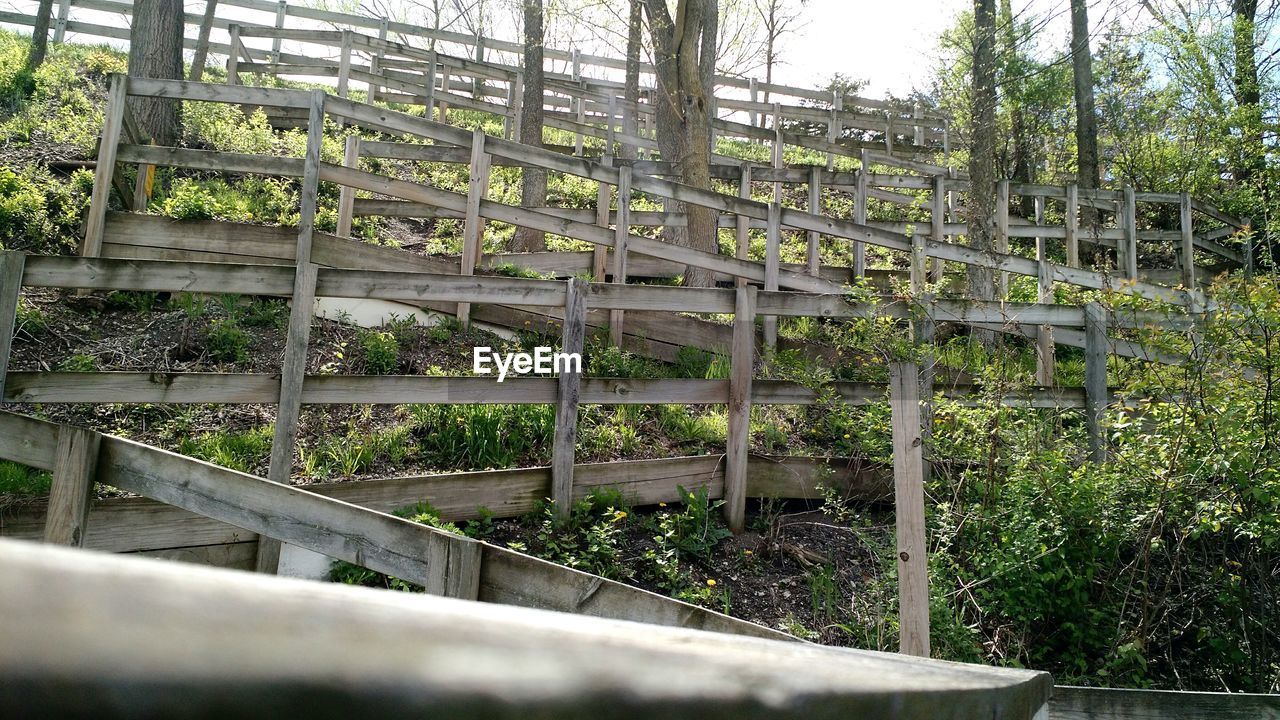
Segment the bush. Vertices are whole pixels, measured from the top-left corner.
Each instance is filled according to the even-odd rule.
[[[243,362],[248,359],[249,335],[231,319],[217,319],[210,324],[206,337],[206,351],[210,358],[222,362]]]
[[[86,205],[88,196],[75,181],[68,183],[55,179],[47,169],[34,165],[30,165],[17,171],[0,167],[0,248],[23,251],[35,254],[58,254],[72,249],[76,246],[81,212]]]
[[[202,185],[189,179],[177,180],[161,204],[161,213],[177,220],[207,220],[224,217],[225,209],[209,190]]]
[[[273,432],[271,425],[240,432],[216,432],[206,433],[194,438],[185,438],[179,445],[178,452],[237,471],[251,473],[266,464],[269,458]]]
[[[389,374],[397,368],[399,352],[399,344],[394,332],[365,330],[359,333],[359,341],[363,350],[365,363],[367,371],[374,374]]]

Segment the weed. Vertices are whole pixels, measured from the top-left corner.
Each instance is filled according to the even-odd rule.
[[[205,340],[207,353],[212,359],[222,362],[243,362],[247,360],[250,336],[231,319],[219,319],[211,323],[208,329]]]
[[[398,363],[399,343],[392,332],[384,331],[362,330],[357,337],[363,350],[366,367],[369,372],[375,374],[388,374],[395,370]]]
[[[272,426],[263,426],[242,432],[214,432],[182,440],[177,452],[231,469],[252,474],[268,461],[273,432]]]
[[[49,473],[8,461],[0,460],[0,495],[44,495],[49,492],[51,477]]]

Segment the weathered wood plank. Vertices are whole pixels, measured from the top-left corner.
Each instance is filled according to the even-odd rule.
[[[745,509],[747,462],[750,443],[750,426],[752,383],[755,359],[755,287],[741,286],[736,289],[735,318],[730,382],[728,391],[726,468],[725,481],[725,514],[730,530],[737,533],[745,528]]]
[[[44,530],[44,542],[81,548],[84,544],[86,521],[94,488],[101,435],[93,431],[67,425],[59,426],[56,453]]]
[[[552,453],[552,477],[551,496],[557,516],[562,519],[568,519],[573,503],[574,465],[581,384],[581,365],[560,368],[557,380],[557,401]],[[581,357],[585,340],[586,320],[586,299],[581,279],[568,280],[561,343],[561,353]]]
[[[80,247],[80,255],[87,257],[96,257],[100,254],[109,198],[126,109],[125,103],[129,89],[129,78],[120,74],[113,74],[111,78],[104,121],[98,149],[94,183],[91,194],[89,209],[85,221],[85,234]]]
[[[1054,686],[1049,706],[1050,717],[1054,720],[1280,720],[1280,696],[1274,695],[1120,689]]]
[[[20,301],[24,275],[26,255],[20,252],[0,250],[0,394],[5,390],[7,374],[17,320],[17,312]]]
[[[919,367],[913,363],[892,363],[890,367],[890,385],[895,487],[895,512],[897,535],[900,623],[900,653],[928,658],[930,651],[928,572],[924,507],[924,463],[920,406]]]
[[[1085,416],[1089,440],[1091,460],[1102,463],[1106,457],[1106,431],[1102,424],[1109,401],[1107,386],[1107,356],[1108,346],[1106,334],[1107,321],[1104,309],[1097,303],[1091,303],[1085,306],[1085,380],[1086,402]]]

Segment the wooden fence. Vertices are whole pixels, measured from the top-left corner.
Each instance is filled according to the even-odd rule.
[[[322,704],[325,716],[356,716],[375,706],[390,716],[601,718],[768,717],[999,718],[1009,720],[1043,719],[1052,684],[1047,673],[923,660],[862,651],[625,622],[298,581],[86,553],[0,540],[0,612],[23,621],[0,624],[0,713],[10,717],[136,717],[143,707],[154,715],[175,715],[212,708],[227,716],[297,715]],[[491,574],[509,570],[486,558],[481,594]],[[613,584],[603,580],[593,598],[604,596]]]

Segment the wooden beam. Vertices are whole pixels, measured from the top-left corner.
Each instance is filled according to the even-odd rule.
[[[618,207],[613,250],[612,284],[626,286],[628,279],[628,265],[630,225],[631,184],[632,172],[628,166],[619,169],[618,200]],[[624,335],[624,311],[620,309],[610,310],[610,332],[611,342],[617,347],[622,348]],[[603,249],[600,245],[596,248]]]
[[[1079,222],[1079,210],[1078,187],[1075,183],[1065,186],[1065,203],[1064,216],[1066,251],[1066,262],[1069,267],[1076,268],[1080,267],[1078,234]]]
[[[206,0],[204,14],[199,28],[195,51],[193,56],[189,78],[192,82],[201,82],[208,54],[210,34],[215,18],[218,0]]]
[[[86,519],[93,494],[101,436],[98,432],[63,424],[58,430],[57,446],[44,531],[44,542],[81,548],[84,544]]]
[[[340,189],[337,224],[335,234],[340,237],[351,237],[351,232],[355,199],[355,189],[344,184]],[[352,133],[345,138],[343,167],[358,168],[361,151],[361,136]]]
[[[1085,360],[1086,422],[1090,451],[1090,457],[1093,462],[1104,462],[1106,458],[1106,433],[1103,422],[1109,401],[1107,385],[1107,363],[1108,347],[1106,310],[1099,304],[1095,302],[1085,306]]]
[[[864,155],[862,166],[857,172],[855,190],[854,223],[858,225],[867,225],[867,197],[869,168]],[[852,256],[851,260],[852,274],[854,279],[865,277],[866,272],[865,259],[865,248],[863,242],[855,239],[852,243],[851,252]]]
[[[602,180],[597,182],[596,211],[596,226],[607,229],[610,225],[610,208],[612,193],[612,186],[607,182]],[[592,245],[592,279],[596,282],[605,282],[608,248],[601,245]],[[612,158],[606,156],[601,159],[602,165],[611,167],[613,163]]]
[[[749,259],[750,241],[750,217],[738,213],[735,217],[736,229],[736,247],[735,258],[745,261]],[[743,162],[740,167],[739,190],[739,199],[751,200],[752,166],[749,162]],[[747,278],[737,277],[734,283],[740,287],[747,285]]]
[[[821,181],[821,168],[813,165],[810,169],[810,176],[808,184],[808,209],[811,214],[818,216],[822,216],[821,203],[822,186]],[[806,260],[806,268],[809,275],[819,276],[820,250],[820,234],[815,230],[808,230],[807,235]]]
[[[21,252],[0,250],[0,401],[1,403],[6,384],[7,373],[17,321],[17,313],[21,296],[26,256]]]
[[[557,401],[552,453],[552,480],[551,497],[557,517],[563,520],[568,518],[572,508],[574,463],[577,434],[578,412],[581,388],[581,367],[567,360],[568,366],[560,369],[557,382]],[[561,353],[582,355],[585,337],[586,298],[583,281],[575,278],[568,281],[567,286],[561,344]]]
[[[1181,250],[1180,254],[1182,270],[1182,285],[1192,291],[1197,290],[1197,284],[1195,260],[1195,242],[1190,193],[1182,192],[1179,197],[1180,209]]]
[[[893,439],[897,549],[897,564],[899,584],[900,653],[928,658],[930,652],[928,566],[927,560],[924,497],[924,465],[920,407],[919,367],[913,363],[895,362],[890,365],[890,393]]]
[[[280,388],[269,463],[268,480],[287,485],[291,482],[294,450],[301,407],[318,268],[311,260],[323,138],[326,94],[320,89],[312,92],[312,104],[309,112],[307,145],[305,151],[297,241],[294,255],[295,269],[291,311],[286,331],[286,343],[280,378]],[[277,571],[280,549],[279,538],[269,539],[259,543],[257,571],[272,574]]]
[[[1131,186],[1125,186],[1124,191],[1122,226],[1124,232],[1123,249],[1123,264],[1120,270],[1127,279],[1136,281],[1138,277],[1138,251],[1137,236],[1136,203],[1134,191]]]
[[[486,136],[482,128],[477,127],[473,132],[472,139],[468,191],[466,198],[463,243],[461,256],[460,273],[463,277],[472,276],[483,248],[484,221],[481,215],[481,205],[488,193],[489,184],[490,156],[485,150]],[[470,327],[470,303],[461,302],[457,308],[457,317],[462,327],[466,329]]]
[[[778,291],[778,281],[780,266],[781,224],[780,226],[781,208],[780,202],[775,202],[770,204],[765,253],[764,290],[769,291]],[[763,319],[763,339],[765,348],[770,352],[776,349],[778,338],[778,320],[776,315],[765,315]]]
[[[89,210],[85,222],[85,233],[80,249],[80,254],[85,257],[96,257],[100,256],[111,187],[126,108],[129,78],[122,74],[112,74],[102,132],[100,137],[94,183],[91,194]]]
[[[736,291],[733,345],[732,349],[727,414],[727,441],[724,497],[726,522],[732,532],[739,533],[745,528],[745,505],[748,457],[750,445],[750,425],[752,386],[755,358],[755,320],[756,288],[752,286],[738,286]]]

